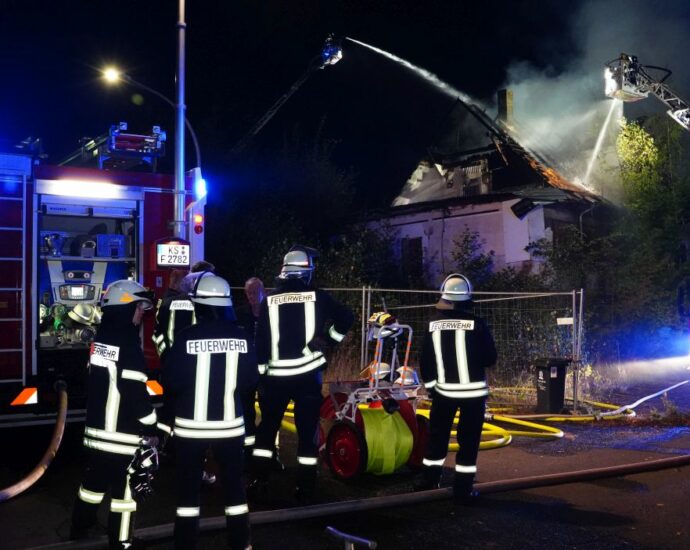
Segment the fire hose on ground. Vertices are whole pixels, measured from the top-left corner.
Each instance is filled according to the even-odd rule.
[[[58,410],[56,422],[50,443],[44,454],[38,464],[22,479],[18,482],[6,488],[0,490],[0,502],[6,501],[25,491],[37,482],[43,475],[50,465],[58,450],[63,437],[67,413],[68,404],[67,387],[65,383],[61,381],[56,384],[56,389],[58,392]]]
[[[423,503],[448,499],[452,498],[452,487],[433,490],[375,497],[292,508],[250,513],[250,524],[260,525],[308,519],[394,507],[418,505]],[[590,481],[611,477],[617,477],[674,468],[678,468],[690,465],[690,454],[656,460],[606,467],[537,476],[533,476],[475,484],[475,488],[484,495],[564,484]],[[33,550],[62,550],[107,548],[108,542],[107,537],[103,536],[92,540],[62,543],[39,547]],[[172,538],[174,525],[172,523],[139,529],[133,535],[145,542]],[[200,525],[200,532],[223,531],[226,527],[226,517],[201,518]]]

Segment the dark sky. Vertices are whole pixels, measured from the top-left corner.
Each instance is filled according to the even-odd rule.
[[[328,33],[349,36],[388,51],[435,74],[447,83],[490,106],[496,89],[510,80],[510,68],[524,61],[537,72],[553,78],[568,71],[576,59],[586,58],[582,12],[596,3],[547,0],[420,1],[416,0],[306,0],[187,0],[187,113],[200,138],[206,175],[227,186],[228,150],[301,74],[320,49]],[[140,131],[158,123],[174,136],[172,110],[158,99],[133,88],[106,89],[99,80],[98,67],[115,62],[136,79],[174,98],[176,1],[172,0],[68,1],[2,0],[0,15],[0,144],[14,143],[30,135],[42,137],[49,159],[55,161],[76,148],[79,137],[99,135],[121,119]],[[314,74],[273,119],[252,145],[257,148],[279,142],[296,131],[310,137],[321,124],[323,137],[337,139],[336,160],[357,170],[360,184],[400,187],[453,101],[406,68],[346,40],[342,62]],[[622,5],[649,9],[657,3],[631,1]],[[134,93],[141,93],[144,103],[138,106],[131,100]],[[619,44],[611,44],[611,58],[619,54]]]

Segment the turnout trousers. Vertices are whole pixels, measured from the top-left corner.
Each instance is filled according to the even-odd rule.
[[[233,550],[245,549],[249,544],[250,534],[248,508],[242,476],[243,444],[243,436],[229,438],[211,439],[200,439],[176,437],[176,446],[177,460],[176,465],[177,501],[176,516],[174,530],[175,550],[195,549],[198,531],[200,512],[200,494],[204,461],[207,449],[211,446],[215,460],[219,463],[221,480],[223,486],[228,545]]]
[[[292,376],[264,376],[260,385],[264,391],[261,400],[262,419],[257,429],[256,445],[252,454],[258,477],[267,477],[272,457],[276,437],[284,414],[290,400],[294,400],[294,417],[298,437],[297,458],[298,465],[297,482],[298,489],[309,495],[314,489],[316,480],[318,448],[317,433],[322,396],[321,392],[322,378],[320,370]]]
[[[452,399],[436,393],[433,397],[430,414],[430,434],[423,462],[424,466],[424,476],[431,484],[436,485],[440,482],[443,464],[447,455],[450,435],[456,413],[459,408],[460,416],[456,433],[459,449],[456,455],[456,461],[454,483],[454,496],[459,497],[469,494],[472,490],[472,486],[477,469],[476,465],[485,411],[486,397],[480,397],[464,399]]]
[[[106,492],[110,491],[110,511],[108,519],[108,533],[110,548],[126,548],[131,541],[136,505],[129,486],[129,476],[126,471],[132,459],[131,455],[113,453],[87,448],[87,463],[85,472],[73,510],[71,533],[70,538],[77,539],[85,536],[88,529],[96,524],[98,508]]]

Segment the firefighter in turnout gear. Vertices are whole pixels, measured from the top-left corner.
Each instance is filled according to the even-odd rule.
[[[173,435],[176,441],[177,459],[177,504],[175,526],[175,548],[187,550],[195,547],[200,513],[200,486],[205,453],[210,446],[219,465],[223,484],[228,542],[231,549],[243,549],[249,546],[249,513],[242,477],[243,448],[245,431],[242,406],[245,395],[255,389],[259,376],[254,346],[247,333],[235,323],[230,287],[224,279],[215,275],[207,275],[197,279],[190,296],[195,305],[198,323],[185,329],[178,334],[163,375],[163,381],[167,398],[166,405],[174,411]]]
[[[420,368],[425,387],[432,398],[430,417],[430,435],[423,462],[422,479],[414,486],[418,491],[440,487],[443,464],[447,455],[449,439],[455,416],[459,408],[460,412],[457,434],[459,449],[457,453],[453,488],[455,502],[459,504],[469,503],[478,494],[472,490],[477,467],[477,459],[488,391],[485,370],[496,362],[497,355],[493,338],[485,322],[472,313],[472,289],[469,279],[455,272],[447,277],[441,287],[441,298],[436,306],[437,313],[431,321],[425,335],[420,363]]]
[[[83,442],[87,453],[87,466],[74,508],[70,538],[77,539],[86,536],[90,527],[96,524],[98,507],[106,492],[110,491],[110,513],[108,523],[110,548],[132,548],[131,537],[134,513],[137,507],[129,485],[128,466],[141,444],[143,436],[150,436],[147,441],[155,441],[157,415],[150,402],[146,386],[145,361],[140,338],[140,325],[145,311],[153,307],[153,294],[135,281],[121,280],[111,284],[102,298],[102,319],[90,352],[88,382],[88,398],[84,438]]]
[[[185,270],[175,269],[170,272],[169,285],[162,299],[158,301],[155,326],[152,337],[153,341],[162,364],[164,364],[168,352],[172,347],[176,334],[182,329],[195,323],[194,308],[186,293],[181,290],[182,280],[189,273]]]
[[[262,376],[262,419],[258,428],[253,458],[256,477],[249,486],[253,494],[265,492],[273,453],[274,441],[289,401],[294,400],[294,415],[298,438],[297,459],[298,465],[296,497],[301,500],[308,500],[313,496],[317,470],[317,431],[321,401],[322,372],[326,367],[325,349],[342,341],[354,320],[352,312],[327,293],[312,286],[315,250],[295,245],[285,256],[281,272],[276,280],[276,288],[262,301],[257,330],[257,356]]]

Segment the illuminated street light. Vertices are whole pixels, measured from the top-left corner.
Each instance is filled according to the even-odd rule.
[[[176,107],[175,103],[166,96],[160,92],[134,79],[127,74],[122,72],[115,67],[110,66],[102,70],[102,75],[105,81],[111,85],[115,85],[121,82],[130,85],[140,88],[154,95],[175,109]],[[189,132],[192,138],[195,150],[197,165],[201,169],[201,159],[200,148],[196,134],[188,119],[185,116],[185,125]]]

